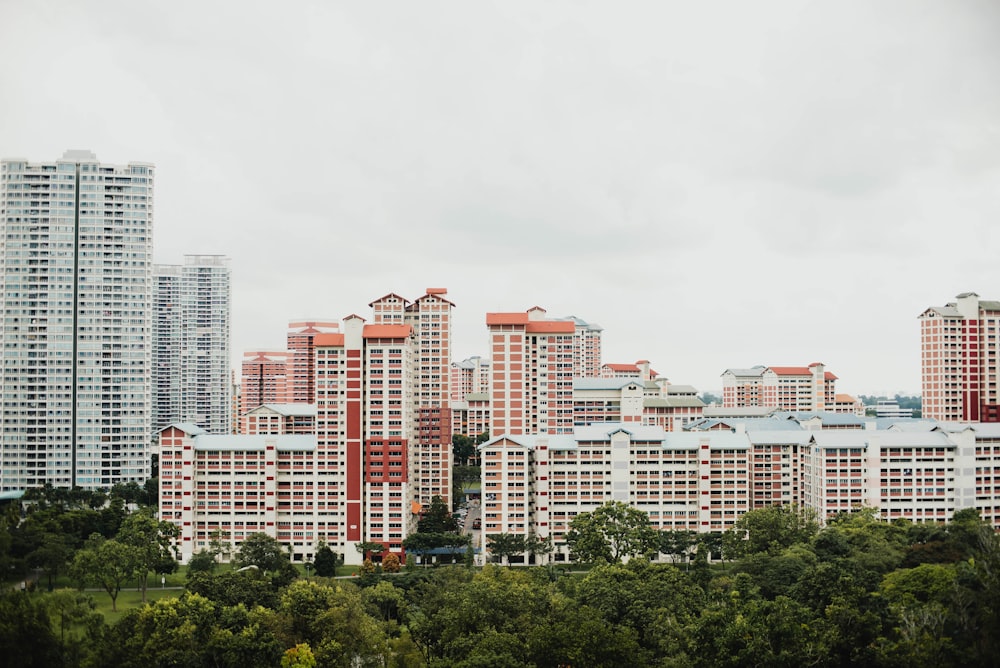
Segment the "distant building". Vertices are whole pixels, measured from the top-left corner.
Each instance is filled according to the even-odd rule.
[[[289,371],[294,353],[287,351],[275,351],[257,350],[244,353],[241,366],[240,401],[240,409],[241,420],[251,410],[265,404],[281,404],[292,403],[292,393],[289,386]]]
[[[732,408],[761,406],[791,411],[810,411],[839,410],[835,389],[836,376],[826,370],[822,363],[814,363],[804,367],[758,366],[747,369],[728,369],[722,374],[723,384],[723,408]],[[853,412],[854,407],[844,407]]]
[[[1000,397],[997,380],[1000,361],[1000,301],[982,300],[976,293],[968,292],[957,296],[955,301],[940,307],[930,307],[919,316],[921,345],[922,415],[927,418],[950,421],[975,422],[1000,422]]]
[[[45,485],[99,489],[130,481],[141,483],[150,476],[152,317],[152,254],[154,187],[154,166],[140,161],[118,166],[100,162],[90,151],[67,151],[60,160],[37,163],[15,158],[0,161],[0,310],[3,316],[0,352],[0,492]]]
[[[185,255],[183,265],[154,265],[154,312],[152,384],[153,392],[152,424],[155,432],[174,422],[195,424],[211,433],[228,433],[232,432],[231,379],[231,274],[228,258],[217,255]]]
[[[880,400],[876,402],[875,411],[875,416],[881,418],[912,418],[913,408],[901,408],[896,400]]]

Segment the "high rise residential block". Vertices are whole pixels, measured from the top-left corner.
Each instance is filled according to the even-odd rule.
[[[587,322],[575,316],[569,316],[561,319],[562,320],[573,322],[575,328],[573,342],[573,377],[578,378],[591,378],[599,376],[602,360],[602,327],[596,324]]]
[[[217,255],[185,255],[183,265],[154,265],[154,313],[152,381],[153,393],[152,421],[154,432],[174,423],[191,423],[218,435],[232,432],[231,379],[231,275],[228,258]]]
[[[982,300],[976,293],[968,292],[957,296],[955,301],[940,307],[930,307],[920,315],[922,406],[923,417],[947,421],[980,422],[1000,422],[1000,391],[998,387],[998,359],[1000,355],[1000,301]]]
[[[287,383],[290,403],[315,403],[315,359],[314,342],[316,334],[325,333],[337,333],[340,323],[315,320],[302,320],[289,323],[287,335],[287,349],[291,354],[287,370],[288,376]]]
[[[290,546],[294,560],[311,560],[316,541],[322,539],[351,563],[361,562],[355,545],[372,540],[398,554],[426,504],[435,496],[451,502],[451,447],[449,369],[452,306],[442,289],[432,289],[413,303],[391,294],[372,302],[375,323],[368,323],[359,315],[350,315],[337,327],[312,334],[315,403],[266,402],[244,413],[247,434],[220,440],[191,425],[173,425],[162,431],[161,507],[165,518],[180,523],[185,537],[185,558],[205,545],[215,527],[235,546],[252,530],[265,531]],[[288,355],[250,354],[244,366],[244,379],[258,366],[273,364],[273,375],[287,386]],[[254,383],[244,381],[243,394],[253,391]],[[266,385],[267,370],[262,368],[257,377]],[[267,395],[265,386],[256,396]],[[224,485],[215,484],[221,474]]]
[[[60,160],[39,163],[7,158],[0,163],[0,309],[3,319],[0,331],[0,465],[2,490],[14,490],[47,484],[64,487],[106,488],[120,482],[145,480],[150,474],[152,302],[153,165],[136,162],[121,166],[102,163],[89,151],[67,151]]]
[[[464,401],[467,395],[471,393],[484,393],[489,391],[490,373],[490,361],[479,356],[473,356],[459,362],[452,362],[451,367],[451,401]]]
[[[492,367],[491,382],[491,434],[555,434],[573,432],[573,382],[576,324],[572,321],[547,319],[545,310],[537,306],[522,313],[486,313],[486,322],[490,339]]]
[[[291,392],[289,386],[289,370],[294,354],[288,351],[268,351],[260,350],[244,352],[241,366],[240,401],[239,413],[241,417],[251,410],[265,404],[280,404],[291,403]],[[241,426],[241,434],[245,432]]]

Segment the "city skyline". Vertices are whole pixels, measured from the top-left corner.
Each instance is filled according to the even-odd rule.
[[[607,5],[391,5],[391,10],[304,4],[292,11],[252,4],[150,7],[110,1],[94,7],[13,2],[0,9],[0,50],[9,66],[0,75],[8,103],[0,112],[0,156],[49,161],[69,149],[89,149],[110,164],[147,160],[158,169],[154,262],[169,262],[185,254],[221,254],[232,258],[234,366],[245,350],[281,349],[289,320],[341,319],[374,294],[446,285],[454,302],[452,360],[489,355],[485,314],[543,306],[552,317],[576,316],[603,327],[603,362],[649,361],[673,382],[718,393],[726,368],[821,363],[838,374],[840,391],[851,394],[920,393],[920,313],[970,290],[988,299],[1000,294],[992,260],[1000,181],[1000,49],[994,41],[997,6],[948,3],[727,4],[710,8],[678,3]],[[60,75],[65,62],[96,62],[125,105],[90,78]]]

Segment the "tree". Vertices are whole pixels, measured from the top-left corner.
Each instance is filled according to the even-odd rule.
[[[318,547],[315,555],[314,564],[316,575],[324,577],[333,577],[336,573],[337,560],[336,556],[329,546],[323,541]]]
[[[398,573],[401,568],[401,563],[399,558],[396,554],[389,552],[383,559],[382,563],[383,571],[387,573]]]
[[[53,634],[48,613],[43,602],[25,593],[12,591],[8,589],[0,594],[0,655],[12,665],[23,667],[44,667],[61,665],[61,659],[58,641]]]
[[[448,510],[446,504],[440,496],[434,496],[431,501],[430,505],[418,522],[417,527],[417,532],[422,533],[435,533],[458,532],[460,529],[457,522]]]
[[[254,566],[265,572],[274,572],[279,571],[284,563],[288,563],[288,557],[281,544],[274,538],[262,532],[249,535],[240,545],[235,558],[235,563],[239,568]]]
[[[610,501],[591,512],[585,512],[577,514],[570,523],[570,529],[566,535],[566,540],[571,552],[578,560],[586,562],[620,562],[623,558],[654,553],[658,550],[658,533],[650,526],[647,514],[620,501]]]
[[[192,555],[188,563],[187,576],[189,578],[196,573],[204,572],[205,573],[212,573],[215,571],[217,564],[214,557],[210,551],[202,549]]]
[[[386,548],[381,542],[373,541],[364,541],[354,545],[359,554],[366,558],[367,558],[371,555],[376,555],[380,554],[386,550]]]
[[[697,544],[696,540],[697,534],[692,531],[661,531],[659,535],[659,552],[668,555],[674,564],[678,555],[685,560]]]
[[[118,540],[135,548],[139,556],[136,565],[136,571],[139,578],[143,601],[145,603],[149,572],[171,572],[176,569],[176,555],[174,542],[179,535],[179,527],[172,522],[156,520],[153,509],[147,507],[130,514],[123,522],[118,536]],[[135,483],[128,483],[137,487]]]
[[[455,462],[459,463],[463,466],[467,464],[469,459],[475,456],[476,452],[476,444],[473,438],[463,434],[454,434],[452,438],[453,454]]]
[[[317,664],[315,657],[308,643],[300,643],[285,651],[282,656],[280,666],[282,668],[314,668]]]
[[[504,559],[524,552],[526,545],[524,536],[520,534],[502,533],[489,535],[487,539],[487,548],[492,558],[498,563],[503,563]]]
[[[112,610],[117,612],[116,601],[122,585],[136,574],[144,557],[138,548],[115,540],[107,540],[96,533],[88,542],[88,546],[77,552],[70,568],[70,574],[81,586],[89,584],[103,588],[109,595],[112,601]]]
[[[786,548],[798,543],[807,543],[817,533],[819,526],[814,509],[790,505],[774,505],[749,511],[739,518],[731,529],[724,534],[723,543],[723,553],[728,558],[739,558],[749,555],[764,552],[775,556]]]

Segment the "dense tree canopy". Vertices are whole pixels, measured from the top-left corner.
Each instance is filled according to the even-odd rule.
[[[841,514],[819,527],[809,515],[793,507],[762,508],[748,513],[729,534],[655,533],[649,543],[643,513],[592,512],[577,529],[579,540],[592,541],[595,564],[583,573],[560,567],[438,567],[390,573],[390,567],[353,580],[298,576],[279,543],[266,537],[250,537],[234,562],[188,573],[186,592],[156,591],[162,599],[123,611],[115,622],[94,605],[129,608],[116,599],[121,588],[133,586],[149,559],[131,535],[155,536],[152,513],[125,507],[110,536],[96,530],[84,541],[79,532],[102,526],[101,513],[115,502],[95,510],[84,497],[44,496],[27,517],[0,516],[0,551],[17,578],[26,563],[40,564],[47,540],[60,540],[68,547],[70,567],[53,565],[57,583],[67,571],[89,590],[13,591],[0,595],[0,656],[24,666],[321,666],[750,666],[994,666],[1000,648],[1000,540],[973,509],[958,510],[948,523],[885,522],[872,508]],[[533,536],[511,538],[493,535],[489,547],[504,558],[550,547]],[[467,549],[468,536],[447,532],[411,534],[407,542],[454,541],[457,550]],[[658,550],[680,563],[652,563]]]
[[[658,551],[659,535],[649,524],[648,516],[643,512],[619,501],[610,501],[591,512],[578,513],[570,523],[570,529],[566,535],[566,542],[577,559],[584,562],[618,562],[627,557],[654,554]]]

